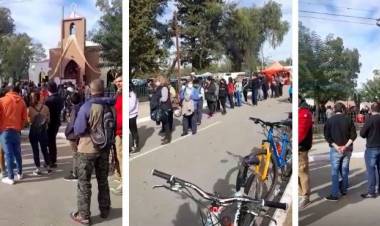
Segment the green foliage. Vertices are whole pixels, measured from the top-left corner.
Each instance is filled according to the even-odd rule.
[[[11,13],[9,9],[7,8],[0,7],[0,37],[4,35],[10,34],[14,32],[14,27],[15,27],[13,19],[11,17]]]
[[[28,75],[29,64],[34,55],[32,46],[32,42],[30,38],[27,34],[17,34],[13,35],[9,35],[2,38],[2,46],[0,54],[1,56],[0,72],[2,72],[2,78],[7,79],[11,77],[16,81],[23,77]]]
[[[360,95],[363,99],[363,100],[371,102],[379,102],[380,100],[380,70],[376,69],[373,72],[374,78],[370,80],[369,80],[365,83],[360,91],[359,90]]]
[[[32,40],[27,34],[14,34],[14,23],[11,17],[11,13],[9,9],[0,7],[0,77],[6,80],[12,77],[16,81],[20,79],[28,76],[28,72],[30,61],[38,61],[46,58],[45,51],[43,47],[40,43],[34,42]]]
[[[323,104],[330,100],[334,101],[347,99],[353,95],[356,85],[356,80],[360,71],[359,53],[357,49],[348,49],[344,47],[342,38],[338,37],[336,38],[329,34],[324,41],[315,33],[300,24],[299,29],[299,88],[301,93],[315,100],[317,104]]]
[[[129,53],[129,62],[130,68],[129,74],[131,78],[147,74],[158,71],[168,55],[167,48],[171,46],[170,35],[168,29],[169,25],[159,22],[157,18],[162,15],[167,4],[167,0],[131,0],[129,6]]]
[[[221,33],[224,8],[223,2],[219,0],[202,1],[182,0],[178,0],[177,3],[178,12],[179,30],[181,37],[181,59],[182,63],[190,63],[194,70],[200,70],[208,67],[214,61],[220,58],[223,50],[220,42],[222,33]]]
[[[103,12],[103,16],[101,18],[99,22],[99,29],[91,34],[94,42],[99,43],[102,47],[101,57],[105,60],[103,66],[114,68],[121,69],[122,65],[122,0],[114,0],[110,1],[106,0],[97,0],[97,7]]]

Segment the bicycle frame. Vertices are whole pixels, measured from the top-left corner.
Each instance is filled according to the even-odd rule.
[[[274,139],[273,130],[275,129],[271,128],[270,128],[268,132],[268,134],[267,139],[270,144],[270,146],[273,151],[273,153],[275,157],[277,165],[281,168],[285,167],[287,163],[286,156],[286,150],[288,143],[289,145],[289,140],[288,136],[285,132],[281,132],[281,138],[280,136],[281,142],[281,152],[280,154]]]
[[[267,140],[263,140],[262,145],[262,149],[263,151],[261,155],[260,152],[257,156],[260,162],[260,164],[254,166],[254,170],[256,174],[260,176],[259,179],[262,181],[266,180],[267,178],[269,167],[272,156],[273,154],[274,156],[277,164],[280,168],[284,168],[285,167],[287,163],[286,156],[286,148],[289,143],[289,140],[288,136],[285,132],[281,132],[281,152],[280,154],[276,144],[274,140],[274,129],[270,128],[267,133]]]

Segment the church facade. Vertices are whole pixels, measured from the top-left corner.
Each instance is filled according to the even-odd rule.
[[[49,67],[48,78],[54,80],[58,83],[62,83],[68,81],[72,82],[79,86],[87,84],[93,80],[100,77],[102,73],[99,68],[101,47],[97,44],[90,41],[86,41],[86,18],[77,16],[74,12],[70,17],[63,20],[61,27],[61,39],[58,45],[60,47],[49,50]]]

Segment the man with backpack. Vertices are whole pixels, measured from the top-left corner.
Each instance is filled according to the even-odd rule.
[[[71,219],[76,222],[85,225],[90,225],[91,183],[91,176],[94,168],[98,185],[98,198],[100,214],[100,218],[107,218],[109,214],[111,206],[110,199],[110,192],[108,180],[109,162],[109,156],[111,147],[115,140],[116,119],[113,107],[114,103],[110,103],[103,99],[104,95],[104,82],[100,79],[96,79],[91,82],[90,87],[91,97],[81,106],[74,124],[74,133],[79,136],[78,153],[78,158],[79,162],[78,169],[78,207],[77,211],[70,214]]]

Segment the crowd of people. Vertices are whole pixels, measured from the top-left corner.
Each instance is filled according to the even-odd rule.
[[[324,126],[324,137],[329,147],[329,151],[331,167],[331,176],[332,184],[330,194],[324,198],[328,201],[337,201],[343,196],[347,195],[349,184],[349,167],[355,141],[357,137],[357,128],[354,121],[349,113],[349,111],[343,103],[338,102],[332,107],[327,107],[327,120]],[[367,192],[360,195],[364,199],[377,197],[378,191],[375,186],[380,185],[380,180],[375,178],[380,178],[380,103],[373,103],[370,109],[367,108],[368,119],[364,123],[363,127],[360,130],[359,135],[366,140],[366,145],[364,155],[364,159],[367,172]],[[313,137],[313,124],[312,113],[309,107],[304,100],[300,96],[299,111],[299,191],[301,199],[299,205],[301,209],[310,204],[310,187],[308,151],[311,149]]]
[[[2,86],[0,101],[0,169],[3,183],[10,185],[16,184],[22,181],[25,175],[23,171],[23,159],[21,147],[21,130],[29,128],[29,141],[32,149],[35,168],[31,176],[51,175],[58,166],[57,161],[58,150],[56,142],[59,129],[62,123],[62,113],[65,108],[68,112],[65,133],[67,139],[73,152],[72,170],[63,179],[70,181],[77,181],[78,185],[77,205],[79,209],[70,215],[72,220],[86,225],[90,225],[91,176],[94,168],[98,185],[99,192],[98,199],[102,218],[107,218],[110,210],[110,190],[116,195],[122,195],[122,76],[120,73],[115,79],[114,83],[117,88],[116,96],[106,97],[104,83],[102,79],[95,79],[83,89],[79,89],[71,84],[58,85],[53,81],[36,86],[32,82]],[[112,178],[118,183],[116,187],[110,187],[108,182],[109,168],[116,168]],[[110,167],[109,155],[116,156],[115,167]],[[40,159],[40,150],[43,158],[43,166]]]
[[[204,103],[208,104],[206,112],[209,118],[214,116],[217,111],[223,115],[227,114],[227,106],[231,109],[247,104],[255,106],[261,101],[271,98],[275,98],[283,96],[283,87],[285,84],[285,78],[280,74],[274,76],[270,79],[263,74],[254,73],[249,77],[238,77],[235,79],[229,77],[227,81],[224,78],[216,79],[209,75],[205,80],[193,77],[187,80],[182,78],[178,91],[175,84],[170,83],[168,79],[160,75],[148,83],[151,118],[157,125],[161,125],[162,127],[159,133],[164,135],[162,141],[162,145],[170,143],[173,129],[173,116],[182,117],[182,136],[188,135],[190,130],[193,135],[196,135],[198,126],[201,125],[204,111]],[[133,82],[130,82],[129,107],[129,124],[132,137],[130,148],[130,152],[135,152],[139,150],[139,137],[137,128],[138,106],[138,99],[134,90]],[[288,92],[291,100],[292,90],[290,84]],[[251,92],[251,101],[248,100],[248,93]]]

